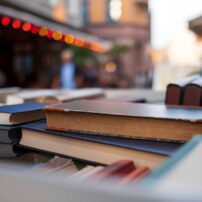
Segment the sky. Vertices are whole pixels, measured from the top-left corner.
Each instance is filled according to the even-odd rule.
[[[152,27],[152,47],[155,48],[163,48],[167,46],[174,39],[177,34],[181,30],[187,25],[189,20],[199,16],[202,15],[202,0],[150,0],[150,8],[152,19],[151,25]]]

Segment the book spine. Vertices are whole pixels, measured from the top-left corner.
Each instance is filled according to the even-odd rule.
[[[125,176],[126,175],[135,169],[135,165],[134,165],[133,161],[127,160],[120,160],[104,168],[97,172],[89,178],[96,181],[103,180],[107,179],[109,177],[113,178],[114,177],[116,178]]]
[[[201,105],[202,93],[202,87],[198,85],[194,84],[188,84],[185,88],[184,92],[184,96],[183,105],[188,106],[199,106]]]

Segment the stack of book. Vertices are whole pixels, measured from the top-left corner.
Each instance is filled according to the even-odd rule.
[[[183,108],[169,108],[163,105],[139,104],[126,103],[101,100],[80,100],[63,104],[55,105],[50,105],[45,107],[46,115],[46,122],[41,122],[29,124],[22,127],[22,137],[19,144],[25,147],[78,159],[85,161],[104,165],[108,165],[118,160],[125,159],[131,160],[141,166],[147,166],[151,169],[156,168],[179,148],[182,144],[188,140],[194,135],[202,132],[202,110]]]
[[[18,155],[25,152],[26,151],[16,146],[20,140],[21,136],[21,129],[22,125],[28,122],[31,122],[43,119],[45,118],[45,114],[42,108],[48,104],[34,103],[25,103],[27,104],[11,105],[1,106],[0,109],[0,157],[10,157]]]

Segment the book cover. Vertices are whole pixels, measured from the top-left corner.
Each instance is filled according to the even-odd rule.
[[[168,105],[182,105],[184,100],[184,88],[191,82],[201,77],[197,74],[195,74],[190,76],[189,76],[182,79],[178,81],[168,84],[166,91],[166,95],[165,104]]]
[[[190,106],[201,106],[202,102],[202,78],[200,78],[198,79],[193,81],[184,88],[184,96],[183,105]]]
[[[47,127],[52,130],[73,131],[90,134],[116,136],[133,138],[137,138],[173,141],[179,141],[184,142],[190,139],[195,134],[202,132],[202,108],[176,107],[169,107],[165,105],[144,104],[138,103],[132,103],[116,102],[100,100],[80,100],[58,105],[49,106],[45,107],[47,122]],[[172,130],[174,126],[176,130]]]
[[[45,118],[45,114],[42,108],[50,104],[46,103],[37,103],[33,102],[31,103],[26,103],[22,104],[10,105],[1,106],[0,109],[0,125],[14,125],[38,120],[43,119]]]
[[[40,122],[36,122],[23,125],[22,128],[41,132],[47,133],[54,136],[60,136],[78,139],[81,140],[96,142],[98,143],[110,145],[121,147],[148,152],[169,156],[179,149],[182,145],[181,143],[173,142],[166,142],[149,140],[135,139],[123,138],[119,137],[101,136],[93,135],[89,134],[85,134],[68,132],[64,132],[49,130],[46,129],[46,122],[44,121],[38,121]]]

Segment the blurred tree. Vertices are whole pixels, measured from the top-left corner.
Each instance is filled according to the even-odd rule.
[[[130,50],[130,47],[126,45],[118,44],[114,44],[112,48],[107,51],[106,53],[111,59],[116,61],[120,56]]]
[[[74,46],[72,46],[71,49],[74,53],[74,61],[78,68],[82,68],[82,66],[86,64],[86,62],[90,60],[96,63],[97,64],[99,64],[99,62],[95,53],[87,49],[81,48]]]

